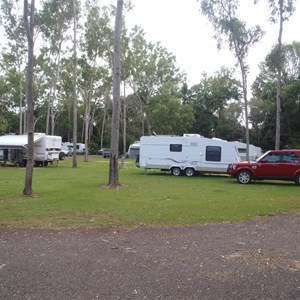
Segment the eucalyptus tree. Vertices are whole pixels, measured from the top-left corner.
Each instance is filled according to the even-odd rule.
[[[23,127],[25,130],[25,117],[23,121],[24,109],[24,80],[25,75],[24,68],[25,70],[26,42],[26,35],[23,23],[22,17],[22,13],[21,9],[22,1],[20,0],[2,0],[1,7],[1,16],[2,24],[6,38],[8,48],[4,50],[6,59],[10,61],[9,69],[5,69],[10,73],[15,72],[18,78],[18,95],[19,121],[19,134],[23,134]]]
[[[247,91],[248,87],[247,82],[249,70],[249,67],[246,61],[250,47],[256,43],[261,39],[263,33],[261,29],[258,25],[248,29],[245,22],[241,20],[235,15],[239,4],[238,0],[201,0],[201,5],[202,13],[207,16],[213,27],[215,32],[215,37],[217,40],[219,49],[225,45],[226,43],[235,56],[241,73],[241,79],[243,92],[244,108],[246,133],[245,135],[247,147],[246,148],[246,159],[249,160],[249,131],[248,108],[248,100]]]
[[[78,9],[78,5],[76,1],[77,0],[72,0],[73,12],[73,73],[72,71],[73,76],[72,81],[73,87],[72,92],[73,90],[73,149],[76,149],[77,139],[77,102],[78,104],[77,95],[77,39]],[[75,168],[77,167],[77,155],[76,151],[73,151],[72,158],[72,167]]]
[[[270,20],[272,24],[279,22],[278,41],[276,47],[276,74],[277,72],[276,79],[276,132],[275,145],[275,149],[280,149],[281,124],[281,111],[282,113],[281,104],[281,91],[283,62],[282,36],[283,34],[283,23],[289,19],[293,13],[295,9],[294,4],[295,0],[268,0],[270,11]],[[258,0],[254,1],[258,3]]]
[[[114,55],[113,74],[113,102],[112,121],[111,138],[110,147],[111,151],[109,173],[109,178],[108,187],[113,188],[120,186],[119,179],[118,161],[119,145],[119,136],[120,102],[120,95],[121,73],[121,38],[122,24],[123,0],[117,0],[117,5],[115,21]]]
[[[59,73],[61,58],[64,53],[63,43],[66,43],[70,38],[70,29],[73,18],[73,5],[72,0],[46,0],[42,2],[42,8],[38,16],[37,23],[38,21],[39,29],[43,36],[45,43],[41,52],[43,56],[43,64],[47,78],[50,84],[48,87],[48,103],[46,123],[46,133],[54,134],[55,119],[57,111],[55,111],[55,100],[57,92],[58,77]]]
[[[184,76],[179,71],[179,70],[175,65],[176,61],[175,56],[171,54],[159,43],[146,42],[144,30],[135,25],[130,34],[130,43],[131,71],[130,76],[127,81],[129,85],[141,103],[141,111],[142,135],[146,131],[144,127],[144,121],[146,121],[147,129],[147,133],[151,135],[152,129],[151,118],[148,110],[152,98],[163,84],[163,83],[168,81],[178,85]]]
[[[28,1],[24,0],[24,14],[23,12],[24,20],[24,25],[26,30],[26,34],[28,43],[28,55],[27,72],[26,79],[27,83],[26,86],[27,108],[28,112],[27,115],[28,141],[27,162],[26,166],[25,183],[23,194],[27,196],[32,196],[33,191],[32,188],[33,171],[34,161],[34,95],[33,91],[34,54],[34,30],[35,22],[34,24],[35,10],[35,0],[31,0],[30,6],[28,5]]]
[[[264,60],[260,65],[260,72],[252,86],[253,98],[250,103],[251,107],[251,122],[256,130],[256,134],[260,136],[262,141],[262,145],[266,148],[272,148],[276,140],[274,133],[276,130],[276,114],[277,108],[274,100],[276,97],[277,71],[277,46],[274,46]],[[282,65],[281,88],[281,106],[282,110],[281,117],[281,142],[283,146],[289,145],[292,147],[298,147],[300,143],[300,90],[300,42],[293,42],[292,44],[282,44]]]
[[[92,101],[95,101],[95,93],[102,85],[106,85],[106,82],[111,74],[108,70],[110,70],[111,62],[110,62],[113,45],[113,30],[111,27],[111,22],[112,10],[108,7],[100,7],[94,4],[95,5],[88,5],[87,19],[84,27],[85,29],[83,39],[81,43],[81,49],[83,52],[83,57],[80,61],[85,65],[82,69],[82,73],[80,85],[85,99],[85,139],[86,149],[88,149],[88,145],[90,137],[91,119],[91,105]],[[85,154],[85,161],[88,161],[87,150]]]

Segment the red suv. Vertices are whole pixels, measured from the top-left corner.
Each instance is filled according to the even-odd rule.
[[[242,184],[247,184],[254,180],[266,179],[295,181],[296,184],[300,185],[300,149],[292,150],[272,150],[267,152],[259,158],[254,162],[241,162],[229,164],[227,171],[227,173],[233,177],[236,177],[238,182]]]

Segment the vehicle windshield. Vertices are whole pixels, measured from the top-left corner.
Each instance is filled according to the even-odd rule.
[[[270,152],[268,151],[266,152],[256,159],[256,162],[258,162]]]

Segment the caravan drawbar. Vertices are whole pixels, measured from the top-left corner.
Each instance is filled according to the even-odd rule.
[[[140,140],[140,152],[137,158],[136,165],[141,168],[148,169],[159,169],[163,171],[170,171],[172,175],[177,176],[181,175],[192,176],[198,173],[226,173],[227,171],[228,164],[240,161],[240,157],[234,144],[220,139],[206,138],[197,134],[186,134],[183,136],[143,136]]]

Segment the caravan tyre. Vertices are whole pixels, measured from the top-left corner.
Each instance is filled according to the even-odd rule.
[[[191,177],[195,175],[195,170],[192,168],[189,168],[185,169],[185,175],[189,177]]]
[[[180,176],[181,174],[181,169],[178,167],[173,167],[171,170],[172,175],[176,176]]]

